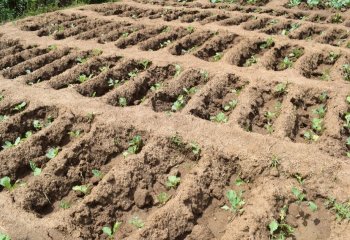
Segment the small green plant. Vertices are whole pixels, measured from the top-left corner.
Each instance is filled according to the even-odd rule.
[[[11,240],[11,237],[8,235],[0,232],[0,240]]]
[[[343,21],[343,20],[342,16],[338,13],[334,14],[336,15],[331,16],[331,22],[334,23],[342,23]]]
[[[163,48],[168,46],[172,43],[171,40],[169,40],[169,39],[165,41],[160,43],[159,46],[160,44],[160,48]]]
[[[323,119],[317,118],[313,118],[312,121],[312,129],[318,133],[322,132],[323,128]]]
[[[322,0],[307,0],[307,4],[311,7],[315,7],[320,4],[320,1]]]
[[[286,68],[291,68],[293,66],[293,62],[290,60],[288,56],[286,56],[280,64],[279,66],[281,70],[288,69]]]
[[[136,154],[141,150],[143,143],[141,137],[142,136],[137,135],[136,136],[132,138],[133,139],[129,142],[129,146],[127,150],[123,152],[123,156],[126,157],[130,155],[131,154]]]
[[[321,105],[317,108],[312,110],[313,113],[317,115],[318,115],[319,118],[323,118],[325,115],[326,111],[326,107],[323,105]]]
[[[317,141],[319,139],[319,135],[315,134],[312,130],[309,130],[305,131],[303,135],[306,140],[311,141]]]
[[[134,78],[138,75],[139,71],[136,67],[135,69],[129,72],[128,74],[129,78]]]
[[[199,156],[201,152],[201,148],[198,143],[195,143],[193,142],[189,144],[191,148],[193,154],[197,156]]]
[[[287,210],[287,206],[285,206],[281,209],[280,214],[280,219],[278,220],[273,219],[268,226],[268,227],[270,231],[271,240],[284,240],[288,237],[292,235],[294,231],[293,227],[288,224],[285,219]]]
[[[291,191],[292,191],[293,195],[297,198],[297,202],[299,203],[303,201],[304,201],[305,197],[306,198],[305,194],[303,194],[303,192],[298,189],[299,188],[293,187]]]
[[[236,186],[240,186],[246,183],[245,182],[245,181],[239,177],[235,179],[235,184]]]
[[[42,169],[37,167],[37,166],[33,161],[29,161],[30,167],[32,171],[34,176],[39,176],[41,174],[42,170]]]
[[[0,115],[0,122],[5,121],[9,119],[9,116],[5,115]]]
[[[172,139],[170,139],[172,143],[176,145],[176,146],[180,148],[184,147],[184,145],[185,145],[181,136],[177,133],[170,138]]]
[[[55,158],[58,154],[59,152],[59,148],[57,147],[55,148],[50,148],[46,154],[46,157],[50,159],[51,159]]]
[[[157,195],[157,199],[160,204],[165,204],[170,198],[170,197],[166,192],[162,192]]]
[[[185,100],[185,96],[183,95],[179,95],[177,98],[177,99],[173,104],[171,108],[171,110],[175,112],[180,110],[184,107],[186,103]]]
[[[118,106],[125,107],[127,106],[127,99],[124,97],[119,97],[118,103],[120,105]]]
[[[77,186],[73,186],[72,190],[74,191],[83,193],[85,195],[89,194],[91,189],[90,190],[90,186],[88,185],[75,185]]]
[[[176,187],[180,184],[181,178],[173,175],[169,176],[168,175],[168,180],[166,182],[166,186],[169,188],[178,188]]]
[[[14,110],[19,112],[20,111],[24,110],[27,105],[27,103],[25,102],[21,102],[21,103],[16,105],[13,109]]]
[[[335,198],[329,197],[325,204],[325,206],[329,209],[334,211],[336,215],[336,217],[338,221],[343,220],[345,219],[350,220],[350,202],[347,202],[343,203],[337,202]]]
[[[272,47],[272,45],[273,47],[275,43],[273,39],[273,38],[270,37],[266,39],[265,42],[264,42],[260,45],[260,49],[267,49]]]
[[[115,222],[112,228],[107,226],[103,227],[102,229],[103,233],[107,235],[110,239],[114,239],[114,235],[117,233],[120,228],[122,224],[123,223],[118,221],[116,222]]]
[[[10,191],[14,190],[17,186],[17,183],[19,182],[17,182],[13,184],[11,184],[11,179],[7,176],[6,176],[0,179],[0,185],[2,186],[9,191]]]
[[[279,95],[279,96],[284,95],[287,91],[288,83],[279,83],[275,86],[274,90],[274,94]]]
[[[280,164],[280,158],[275,155],[274,154],[271,158],[271,160],[270,167],[275,168],[277,168]]]
[[[238,101],[234,99],[228,102],[228,103],[223,106],[223,108],[225,111],[229,111],[235,109],[236,105],[237,107]]]
[[[349,81],[350,81],[350,64],[344,64],[342,67],[343,72],[343,76],[344,80]]]
[[[92,172],[93,176],[99,179],[100,179],[104,176],[103,175],[101,171],[97,169],[92,169]]]
[[[108,81],[108,86],[111,87],[116,88],[120,86],[122,82],[123,81],[117,80],[115,80],[111,78],[109,78]]]
[[[82,74],[78,76],[77,81],[81,83],[83,83],[89,80],[93,77],[93,74],[91,74],[88,76],[84,74]]]
[[[56,48],[58,48],[56,44],[52,44],[54,45],[49,45],[48,48],[49,51],[54,51],[58,49]]]
[[[332,51],[330,53],[329,51],[328,59],[331,64],[335,63],[337,60],[341,55],[340,53],[336,53]]]
[[[99,68],[100,72],[103,73],[107,72],[109,70],[109,66],[103,66]]]
[[[192,26],[188,26],[186,29],[189,33],[193,33],[195,30],[196,29]]]
[[[76,138],[80,136],[81,132],[80,130],[76,130],[74,131],[75,130],[68,132],[68,135],[73,138]]]
[[[254,56],[256,55],[252,55],[251,57],[247,59],[243,66],[245,67],[249,67],[258,62],[258,59]]]
[[[301,0],[289,0],[288,6],[290,7],[294,7],[300,5],[301,4]]]
[[[139,229],[143,228],[145,224],[144,223],[138,216],[135,216],[128,222],[137,228]]]
[[[75,60],[80,64],[83,64],[87,62],[88,60],[88,58],[86,57],[79,57]]]
[[[214,122],[221,123],[226,123],[228,121],[228,117],[224,114],[226,113],[221,112],[217,114],[218,115],[212,116],[210,118],[210,120]]]
[[[323,103],[326,102],[329,97],[328,94],[328,92],[322,92],[318,97],[319,100],[321,100],[319,101]]]
[[[59,202],[61,203],[59,204],[60,208],[65,209],[69,209],[70,207],[70,203],[63,200]]]
[[[151,86],[150,90],[154,92],[159,90],[160,88],[161,90],[162,84],[163,83],[156,83],[152,86]]]
[[[330,68],[328,68],[323,71],[321,77],[320,75],[320,80],[324,81],[328,81],[331,80],[330,72]]]
[[[217,61],[221,60],[222,56],[223,58],[223,53],[221,52],[216,52],[214,56],[212,57],[213,59],[213,61]]]
[[[145,71],[152,63],[150,60],[145,59],[146,60],[142,60],[138,63],[141,64],[143,67]]]
[[[312,201],[308,201],[308,205],[311,211],[314,212],[318,210],[318,209],[317,205],[313,202]]]
[[[181,74],[182,70],[182,67],[178,64],[176,64],[174,65],[175,69],[175,75],[173,76],[177,77]]]
[[[242,197],[242,191],[239,191],[237,192],[233,190],[228,190],[230,191],[227,191],[226,195],[230,203],[230,206],[226,205],[225,205],[222,207],[221,208],[225,210],[228,210],[234,213],[242,213],[243,211],[242,207],[244,206],[245,202]]]

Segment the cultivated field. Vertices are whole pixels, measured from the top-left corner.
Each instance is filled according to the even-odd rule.
[[[193,1],[159,0],[124,0],[119,2],[68,9],[8,23],[0,28],[0,232],[14,239],[113,239],[175,240],[250,239],[345,240],[350,238],[350,10],[319,6],[308,7],[307,1],[293,6],[287,1],[270,0],[211,3],[206,0]]]

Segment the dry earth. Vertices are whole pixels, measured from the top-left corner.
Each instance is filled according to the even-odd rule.
[[[14,239],[107,239],[101,228],[123,222],[114,239],[184,239],[188,240],[235,239],[272,239],[268,226],[274,218],[281,225],[274,233],[275,237],[285,232],[287,224],[295,229],[287,239],[322,240],[350,239],[349,221],[336,219],[346,213],[349,220],[350,168],[346,141],[350,134],[344,115],[350,111],[350,105],[346,101],[350,89],[343,66],[350,63],[350,10],[340,12],[342,22],[334,23],[335,12],[328,9],[308,9],[304,6],[288,8],[285,1],[266,1],[260,6],[229,4],[211,4],[206,1],[136,1],[126,0],[116,3],[80,7],[28,18],[0,26],[0,143],[16,145],[0,149],[0,177],[9,176],[12,183],[20,181],[12,192],[0,187],[0,232],[6,233]],[[241,191],[245,203],[237,212],[225,211],[222,206],[230,204],[226,196],[227,190]],[[181,180],[177,187],[169,188],[166,183],[169,176],[178,176]],[[91,190],[85,195],[71,189],[82,184]],[[30,161],[43,171],[35,177],[30,167]],[[314,118],[320,119],[321,130],[316,132],[312,122]],[[145,225],[138,229],[129,220],[139,219]],[[298,202],[293,186],[305,195]],[[50,149],[57,149],[57,156],[49,156]],[[132,146],[131,140],[138,136],[142,139]],[[92,170],[99,170],[103,176],[96,177]],[[317,204],[317,210],[310,208],[310,202]],[[169,196],[161,202],[159,196]]]

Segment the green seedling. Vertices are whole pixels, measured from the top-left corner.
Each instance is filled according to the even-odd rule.
[[[160,44],[160,48],[163,48],[168,46],[172,43],[171,40],[167,40],[161,43]]]
[[[270,167],[275,168],[277,168],[280,164],[280,158],[274,155],[271,157],[271,162]]]
[[[318,209],[317,205],[313,202],[312,201],[308,201],[308,205],[310,210],[313,212],[317,211]]]
[[[176,145],[176,146],[182,148],[180,147],[184,147],[184,145],[185,145],[181,136],[176,133],[175,135],[170,138],[172,139],[170,139],[172,143]]]
[[[62,200],[61,202],[60,200],[60,205],[59,203],[60,208],[65,209],[69,209],[70,207],[70,203]]]
[[[171,108],[171,110],[175,112],[181,110],[183,107],[184,109],[185,104],[186,104],[185,100],[185,96],[183,95],[179,95],[177,98],[177,99],[173,104]]]
[[[279,83],[275,86],[274,91],[275,94],[281,96],[279,95],[284,95],[287,91],[288,83]]]
[[[17,105],[12,109],[19,112],[20,111],[24,110],[27,105],[27,103],[25,102],[21,102],[21,103]]]
[[[79,57],[75,60],[80,64],[83,64],[87,62],[88,60],[88,58],[86,57]]]
[[[293,187],[291,191],[292,191],[293,195],[297,198],[297,202],[299,203],[303,201],[304,201],[305,197],[306,198],[305,194],[302,194],[304,193],[295,187]]]
[[[111,78],[109,78],[108,81],[108,86],[111,87],[116,88],[120,86],[122,82],[123,81],[117,80],[115,80]]]
[[[103,73],[107,72],[109,70],[109,66],[103,66],[99,68],[100,72]]]
[[[0,240],[11,240],[11,237],[8,235],[0,232]]]
[[[189,95],[193,94],[197,92],[197,89],[194,87],[192,87],[188,89],[187,88],[183,88],[184,95]]]
[[[14,142],[13,144],[11,141],[5,141],[3,146],[1,147],[4,149],[8,149],[19,145],[21,141],[21,138],[19,137],[18,136]]]
[[[343,72],[343,76],[344,80],[349,81],[350,81],[350,64],[344,64],[342,67]]]
[[[325,203],[326,207],[334,211],[336,215],[336,217],[338,221],[343,220],[345,219],[350,220],[350,202],[347,202],[343,203],[337,202],[335,198],[330,197]]]
[[[188,26],[186,29],[189,33],[193,33],[195,30],[196,29],[192,26]]]
[[[95,118],[95,113],[91,112],[89,112],[89,114],[88,112],[86,116],[88,121],[90,124]]]
[[[201,147],[196,143],[192,142],[191,144],[190,142],[190,146],[193,154],[197,156],[200,155],[201,151]]]
[[[89,80],[93,77],[93,74],[91,74],[88,76],[84,74],[80,75],[79,75],[77,79],[78,82],[83,83]]]
[[[124,38],[127,38],[129,36],[129,32],[124,32],[124,34],[123,32],[121,36]]]
[[[103,52],[103,50],[101,49],[93,49],[92,52],[93,57],[94,56],[98,56],[102,54]]]
[[[120,228],[122,224],[122,222],[117,222],[119,221],[115,222],[112,228],[107,226],[103,227],[102,229],[103,233],[107,235],[110,239],[114,239],[114,235],[117,233]]]
[[[307,0],[307,4],[311,7],[315,7],[320,4],[320,1],[322,0]]]
[[[223,106],[223,108],[225,111],[229,111],[235,109],[236,105],[237,107],[238,101],[234,99],[228,102],[228,103]]]
[[[247,59],[243,66],[245,67],[249,67],[258,62],[258,59],[254,56],[256,55],[252,55],[251,57]]]
[[[145,70],[153,63],[149,60],[143,60],[138,63],[141,64],[143,66],[144,70]]]
[[[323,118],[325,115],[326,111],[326,107],[323,105],[321,105],[317,108],[312,110],[313,113],[317,115],[318,115],[319,118]]]
[[[332,51],[330,53],[329,51],[328,59],[331,64],[335,63],[337,60],[341,55],[340,53],[336,53]]]
[[[242,197],[242,191],[239,191],[237,192],[233,190],[228,190],[230,191],[227,191],[226,195],[230,203],[230,206],[225,205],[222,207],[220,207],[224,210],[228,210],[234,213],[242,213],[243,211],[242,207],[243,207],[245,203]]]
[[[224,114],[226,113],[221,112],[217,114],[218,115],[212,116],[210,118],[210,120],[214,122],[221,123],[226,123],[228,121],[228,117]]]
[[[88,185],[76,185],[78,186],[73,186],[72,190],[74,191],[83,193],[85,195],[89,194],[91,189],[90,190],[90,186]]]
[[[18,185],[17,186],[18,181],[16,181],[12,186],[11,181],[11,179],[7,176],[6,176],[0,179],[0,185],[3,186],[6,190],[11,191],[15,189]]]
[[[144,223],[138,216],[135,216],[128,222],[137,228],[139,229],[143,228],[145,224]]]
[[[162,85],[162,83],[156,83],[152,86],[151,86],[150,90],[156,92],[154,91],[159,91],[157,90],[161,89]]]
[[[175,188],[173,189],[178,188],[176,187],[180,184],[181,178],[179,177],[175,176],[171,175],[173,176],[168,176],[168,180],[166,182],[166,186],[169,188]]]
[[[0,122],[5,121],[9,119],[9,116],[5,115],[0,115]]]
[[[76,138],[80,136],[81,132],[80,130],[76,130],[74,131],[75,130],[68,132],[68,135],[73,138]]]
[[[298,174],[295,174],[294,176],[298,182],[299,184],[303,185],[305,180],[302,178],[303,177]]]
[[[4,98],[4,95],[0,94],[0,101],[4,100],[5,96]]]
[[[166,192],[162,192],[158,194],[157,197],[158,202],[163,205],[164,204],[170,199],[170,197]]]
[[[57,45],[53,44],[54,45],[49,45],[48,48],[49,51],[53,51],[57,50],[58,46],[57,48]]]
[[[350,104],[350,95],[346,97],[346,101],[349,105]]]
[[[313,118],[312,121],[312,129],[316,131],[318,133],[322,132],[323,128],[323,119],[317,118]]]
[[[37,167],[37,166],[33,161],[29,161],[30,167],[32,171],[34,176],[39,176],[41,174],[42,170],[42,169]]]
[[[289,68],[291,68],[293,66],[293,62],[289,59],[290,58],[286,56],[280,64],[280,69],[283,70]]]
[[[216,52],[214,56],[212,57],[213,59],[213,61],[217,61],[221,60],[222,56],[223,58],[223,53],[221,52]]]
[[[137,135],[136,136],[132,138],[133,139],[129,142],[129,146],[127,150],[123,152],[123,156],[126,157],[131,154],[136,154],[141,150],[143,143],[141,136]]]
[[[93,176],[99,179],[100,179],[104,176],[103,175],[101,171],[96,169],[92,169],[92,172]]]
[[[270,234],[271,236],[271,240],[284,240],[289,236],[293,234],[294,230],[289,224],[285,223],[279,223],[278,221],[274,220],[272,220],[269,225]]]
[[[290,7],[294,7],[300,5],[301,4],[301,0],[289,0],[288,6]]]
[[[58,154],[59,152],[59,148],[57,147],[55,148],[50,148],[46,154],[46,157],[50,159],[51,159],[55,158]]]
[[[41,123],[39,120],[34,120],[33,122],[33,126],[37,131],[42,129],[43,127],[42,121]]]
[[[275,43],[274,40],[270,37],[271,38],[267,38],[265,42],[260,45],[260,49],[267,49],[272,47],[272,45],[273,47]]]
[[[306,140],[311,141],[317,141],[319,139],[319,135],[315,134],[312,130],[309,130],[305,131],[303,135]]]
[[[135,69],[129,72],[128,74],[129,78],[134,78],[138,75],[139,71],[136,67]]]
[[[348,128],[350,131],[350,113],[346,113],[345,116],[345,122],[344,127]]]
[[[118,103],[120,105],[118,106],[125,107],[127,106],[127,99],[123,97],[119,97]]]
[[[328,92],[322,92],[318,97],[319,100],[321,100],[319,101],[323,103],[326,102],[329,97],[328,94]]]
[[[331,17],[331,22],[334,23],[342,23],[343,21],[343,20],[342,16],[338,13],[337,13]]]
[[[291,53],[289,53],[288,57],[289,57],[295,61],[296,60],[302,56],[304,52],[305,51],[301,48],[294,48]]]
[[[201,68],[200,73],[202,77],[203,78],[207,80],[209,78],[209,74],[208,71],[202,69]]]
[[[245,182],[245,181],[239,177],[235,179],[235,184],[236,186],[240,186],[246,183]]]
[[[331,78],[330,73],[330,69],[328,68],[323,71],[321,77],[320,75],[320,80],[325,81],[329,81]]]
[[[175,75],[173,76],[177,77],[181,74],[182,70],[182,67],[178,64],[176,64],[174,65],[175,69]]]

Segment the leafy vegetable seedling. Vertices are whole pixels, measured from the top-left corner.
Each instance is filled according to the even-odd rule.
[[[94,177],[101,179],[103,176],[102,172],[100,170],[94,169],[92,171]]]
[[[210,120],[214,122],[221,123],[226,123],[228,121],[228,117],[224,114],[226,113],[221,112],[217,114],[218,115],[212,116],[210,118]]]
[[[166,192],[162,192],[157,195],[157,199],[160,204],[165,204],[170,198],[170,197]]]
[[[221,52],[216,52],[214,56],[213,57],[213,61],[217,61],[221,60],[222,56],[223,58],[223,53]]]
[[[23,102],[19,104],[14,107],[13,110],[17,111],[21,111],[25,109],[24,108],[28,105],[27,104],[26,102]]]
[[[141,137],[142,136],[137,135],[129,142],[129,146],[127,150],[123,152],[123,156],[126,157],[131,154],[136,154],[141,150],[143,143]]]
[[[350,202],[347,202],[343,203],[337,202],[335,198],[330,197],[325,203],[326,207],[334,211],[338,221],[343,220],[345,219],[350,220]]]
[[[279,220],[277,220],[273,219],[268,226],[268,227],[270,231],[271,239],[274,240],[283,240],[292,235],[294,231],[293,227],[289,225],[286,221],[286,217],[288,208],[289,207],[285,205],[280,211],[280,216]]]
[[[226,195],[230,203],[230,206],[225,205],[222,207],[221,208],[225,210],[228,210],[234,213],[239,213],[243,212],[242,206],[243,207],[245,203],[245,202],[242,197],[242,191],[239,191],[237,192],[233,190],[228,190],[230,191],[227,191]]]
[[[32,161],[28,162],[30,163],[30,167],[32,171],[34,176],[39,176],[41,174],[42,170],[41,168],[38,168],[36,164]]]
[[[116,224],[115,222],[112,228],[111,228],[107,226],[106,226],[102,228],[103,233],[107,235],[110,239],[114,239],[114,235],[117,233],[120,228],[122,224],[122,222],[118,222],[117,220]]]
[[[173,176],[168,176],[168,181],[167,179],[166,186],[169,188],[175,188],[173,189],[178,188],[176,187],[180,184],[181,178],[176,176],[175,176],[171,175]]]
[[[118,101],[119,106],[124,107],[128,106],[127,105],[127,99],[123,97],[120,97]]]
[[[88,185],[76,185],[78,186],[73,186],[72,190],[83,193],[85,195],[87,195],[90,191],[90,186]]]
[[[293,195],[297,198],[297,202],[299,202],[299,203],[303,201],[305,198],[306,197],[305,194],[302,194],[304,193],[295,187],[293,187],[292,190]]]
[[[0,179],[0,185],[2,186],[9,191],[10,191],[14,190],[17,186],[17,181],[16,183],[12,185],[11,183],[11,179],[7,176],[6,176]]]
[[[145,224],[144,223],[139,217],[135,216],[128,222],[137,228],[139,229],[143,228]]]
[[[61,207],[59,208],[65,209],[69,209],[70,207],[70,203],[62,200],[59,205]]]
[[[93,77],[93,74],[88,75],[88,76],[84,74],[80,75],[79,75],[77,79],[78,82],[83,83],[89,80]]]
[[[69,136],[73,138],[75,137],[76,138],[80,136],[81,132],[80,130],[76,130],[74,131],[75,130],[68,132]]]
[[[50,159],[51,159],[55,158],[58,154],[59,152],[59,148],[57,147],[55,148],[50,148],[46,154],[46,157]]]

